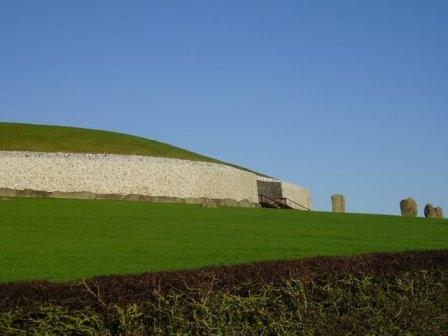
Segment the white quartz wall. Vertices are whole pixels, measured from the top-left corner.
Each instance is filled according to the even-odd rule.
[[[257,203],[258,199],[257,180],[281,182],[282,196],[311,209],[311,196],[309,190],[299,186],[270,178],[261,177],[255,174],[221,164],[155,157],[128,155],[25,152],[0,151],[0,188],[44,190],[42,191],[79,192],[84,191],[100,194],[134,194],[186,198],[200,198],[246,200]]]
[[[283,196],[295,202],[308,209],[312,209],[311,195],[309,190],[303,187],[289,183],[285,182],[281,182],[281,187]],[[303,209],[302,207],[293,205],[294,208]]]
[[[230,198],[238,201],[246,199],[252,202],[258,202],[258,196],[256,180],[258,175],[224,165],[212,163],[164,158],[126,155],[22,152],[12,152],[0,151],[0,188],[27,189],[68,192],[85,191],[102,194],[116,193],[121,194],[140,194],[144,195],[189,198],[204,197],[214,199]]]

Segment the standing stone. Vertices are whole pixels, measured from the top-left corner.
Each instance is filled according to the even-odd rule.
[[[436,216],[438,218],[444,218],[443,215],[443,209],[441,207],[437,207],[433,210],[435,210]]]
[[[416,217],[418,212],[417,208],[417,204],[415,200],[411,198],[409,198],[401,200],[400,205],[401,212],[402,216],[407,216]]]
[[[426,204],[425,208],[424,209],[424,213],[425,217],[430,218],[436,218],[437,216],[437,215],[434,208],[432,204]]]
[[[332,211],[335,212],[339,212],[344,213],[345,211],[345,199],[343,195],[337,194],[335,194],[331,196],[332,206]]]

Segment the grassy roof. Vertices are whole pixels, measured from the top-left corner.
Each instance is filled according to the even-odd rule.
[[[0,150],[11,151],[59,152],[82,153],[103,153],[133,155],[153,156],[171,158],[209,162],[220,163],[248,171],[248,169],[221,161],[161,142],[136,136],[114,132],[62,126],[36,125],[32,124],[12,123],[0,123]]]

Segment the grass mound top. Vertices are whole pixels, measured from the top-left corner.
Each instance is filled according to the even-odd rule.
[[[158,141],[132,135],[107,131],[61,126],[40,125],[16,123],[0,123],[0,150],[7,151],[56,152],[74,153],[111,154],[134,155],[151,156],[218,163],[228,165],[243,170],[250,171],[249,169],[215,159]]]

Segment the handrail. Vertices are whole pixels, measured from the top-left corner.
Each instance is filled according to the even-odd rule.
[[[300,204],[292,200],[285,197],[279,199],[286,201],[285,202],[286,205],[288,201],[295,204],[300,207],[308,211],[311,211],[311,209]]]

